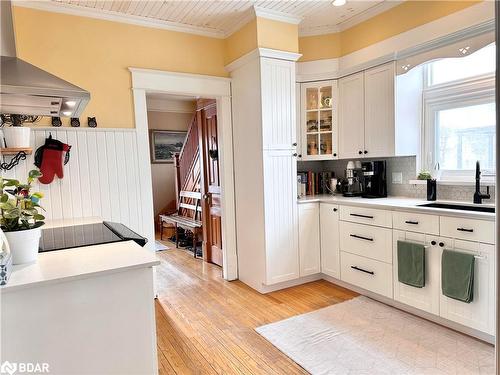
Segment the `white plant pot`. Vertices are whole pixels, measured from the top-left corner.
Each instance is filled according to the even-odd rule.
[[[5,139],[6,147],[11,148],[29,148],[31,144],[30,142],[31,128],[27,127],[13,126],[5,126],[2,128]]]
[[[8,232],[4,232],[8,241],[14,265],[35,262],[37,259],[39,248],[39,243],[41,235],[41,228],[36,228],[34,229]]]

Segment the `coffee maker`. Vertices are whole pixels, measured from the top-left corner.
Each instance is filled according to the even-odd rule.
[[[350,197],[361,196],[363,193],[363,179],[362,166],[360,161],[349,161],[345,171],[345,175],[347,183],[344,187],[343,196]]]
[[[386,161],[371,161],[362,163],[363,185],[363,190],[362,197],[367,198],[378,198],[387,197],[386,167]]]

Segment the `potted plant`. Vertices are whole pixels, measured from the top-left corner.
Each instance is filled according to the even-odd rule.
[[[38,204],[43,195],[39,192],[31,193],[32,183],[43,175],[37,170],[31,170],[28,175],[27,184],[22,184],[18,180],[12,179],[0,178],[0,227],[4,231],[8,241],[12,255],[14,264],[30,263],[36,261],[38,253],[41,231],[40,227],[44,224],[44,216],[39,213],[43,208]]]
[[[3,134],[5,141],[6,147],[11,148],[26,148],[30,147],[30,142],[31,128],[22,126],[24,121],[34,121],[34,116],[12,115],[2,115],[1,119]]]

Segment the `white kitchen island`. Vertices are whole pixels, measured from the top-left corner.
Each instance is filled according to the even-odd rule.
[[[50,374],[157,374],[157,369],[153,274],[153,266],[160,264],[155,255],[131,241],[113,243],[42,253],[35,264],[15,266],[8,284],[0,288],[1,320],[1,355],[0,362],[48,364]]]

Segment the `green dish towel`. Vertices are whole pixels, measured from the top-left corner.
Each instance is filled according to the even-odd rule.
[[[468,303],[472,302],[473,298],[474,270],[475,257],[472,254],[447,250],[443,250],[441,263],[442,269],[442,278],[441,282],[443,295],[453,299]]]
[[[423,288],[425,285],[425,246],[421,244],[398,240],[397,243],[398,267],[398,278],[399,282],[418,288]]]

